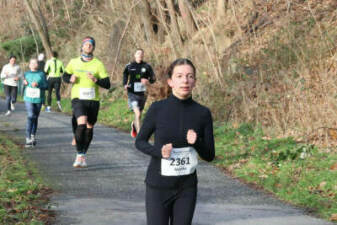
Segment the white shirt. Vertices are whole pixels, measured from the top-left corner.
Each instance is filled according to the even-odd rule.
[[[10,62],[3,67],[3,68],[1,72],[1,79],[3,83],[4,84],[10,86],[16,86],[18,85],[18,81],[14,80],[14,78],[19,77],[17,78],[22,78],[22,72],[18,64],[11,65]]]

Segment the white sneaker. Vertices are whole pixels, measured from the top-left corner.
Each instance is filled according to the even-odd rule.
[[[62,107],[60,101],[58,101],[57,104],[60,111],[62,111]]]
[[[77,154],[76,158],[73,164],[73,167],[77,168],[81,168],[82,158],[82,156],[78,154]]]
[[[47,106],[45,111],[47,112],[51,112],[51,107],[49,106]]]
[[[14,111],[15,110],[15,106],[14,103],[11,102],[10,105],[11,103],[11,110]]]
[[[81,157],[81,167],[83,168],[87,167],[86,159],[84,155]]]
[[[31,139],[27,138],[26,137],[26,141],[25,148],[28,148],[33,146],[33,143]]]
[[[35,146],[36,144],[36,140],[35,135],[31,135],[31,137],[32,145]]]
[[[5,116],[9,116],[11,113],[11,111],[9,109],[5,114]]]

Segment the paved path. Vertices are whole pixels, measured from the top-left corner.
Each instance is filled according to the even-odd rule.
[[[75,155],[75,149],[70,144],[72,137],[70,122],[70,117],[57,113],[48,113],[42,112],[39,120],[38,139],[38,144],[35,149],[25,150],[30,158],[34,161],[50,183],[57,192],[52,199],[51,204],[58,214],[56,224],[68,225],[72,224],[81,225],[145,225],[144,194],[144,177],[149,158],[135,149],[132,139],[129,135],[101,125],[95,126],[94,139],[88,153],[88,169],[73,169],[72,165]],[[210,164],[202,163],[198,169],[199,181],[198,201],[194,218],[193,225],[327,225],[332,223],[306,215],[304,211],[285,204],[259,191],[254,190],[239,182],[225,175]],[[17,104],[17,110],[9,117],[2,116],[5,111],[4,101],[0,99],[0,131],[5,131],[20,138],[24,144],[24,129],[26,118],[23,104]]]

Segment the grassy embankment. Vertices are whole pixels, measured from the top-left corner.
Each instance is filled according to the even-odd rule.
[[[0,224],[14,224],[21,225],[26,224],[35,225],[50,224],[53,214],[50,210],[46,209],[46,205],[48,202],[48,195],[52,192],[45,184],[32,165],[25,160],[23,156],[22,147],[17,145],[1,132],[0,135]]]

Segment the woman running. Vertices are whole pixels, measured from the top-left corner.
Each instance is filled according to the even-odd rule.
[[[17,95],[19,80],[22,76],[22,73],[20,67],[16,63],[16,56],[11,55],[9,59],[9,63],[4,66],[1,72],[1,78],[3,81],[6,98],[7,111],[5,115],[8,116],[12,113],[11,112],[15,110],[15,105],[17,97]]]
[[[198,155],[203,159],[207,161],[212,161],[215,155],[214,146],[213,129],[211,113],[209,109],[199,104],[192,99],[192,91],[196,83],[196,69],[190,60],[186,59],[178,59],[170,65],[168,72],[168,83],[172,90],[172,95],[166,99],[152,104],[147,113],[142,126],[136,140],[136,148],[152,157],[147,171],[146,180],[146,203],[147,225],[191,225],[196,203],[197,191],[197,179],[196,168],[198,164]],[[150,144],[148,140],[154,133],[154,145]]]
[[[29,65],[30,71],[25,72],[24,77],[24,84],[26,87],[24,93],[24,99],[27,112],[26,136],[26,143],[25,147],[30,147],[36,145],[36,134],[38,123],[38,119],[43,101],[44,101],[44,94],[46,89],[48,85],[43,71],[38,70],[38,63],[37,59],[30,59]]]

